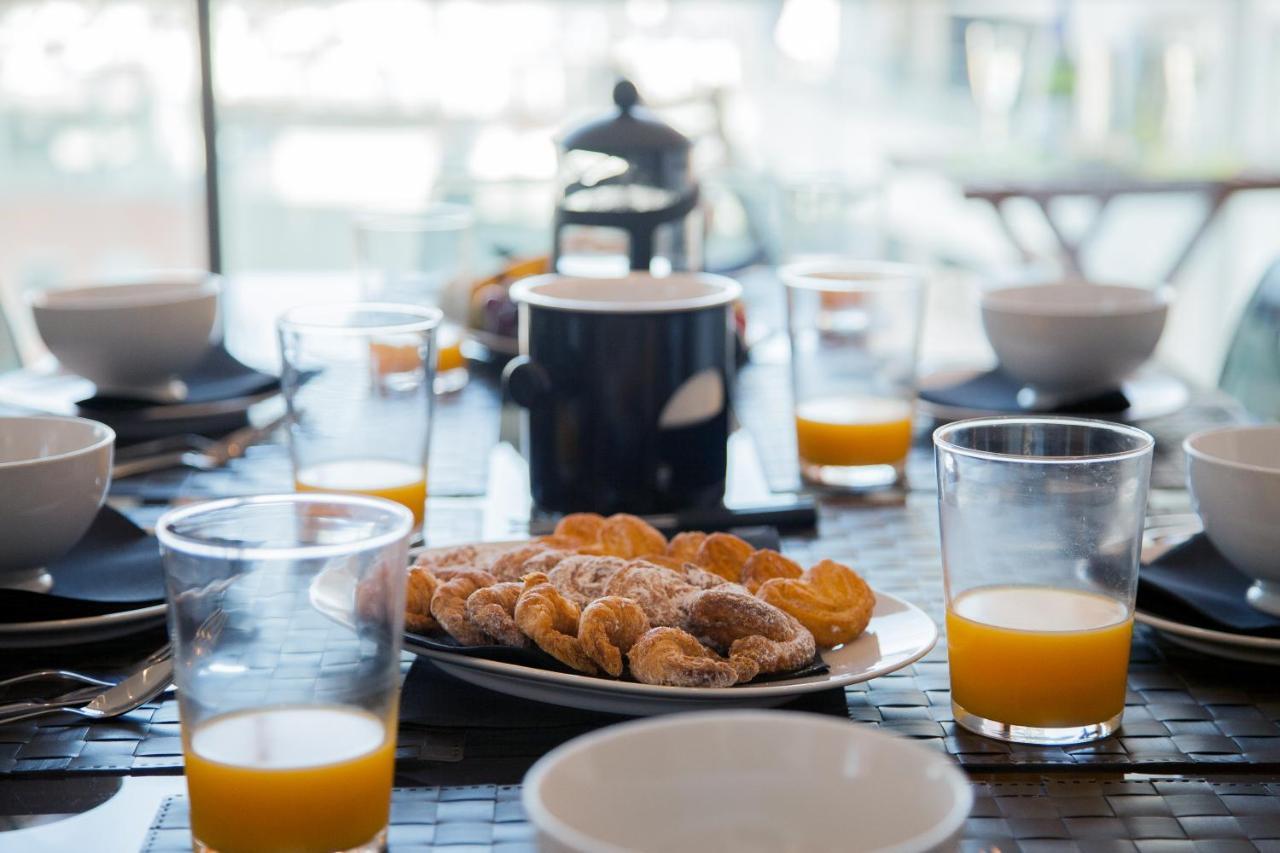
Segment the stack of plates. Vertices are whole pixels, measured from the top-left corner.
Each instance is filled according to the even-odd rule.
[[[1134,616],[1136,620],[1155,629],[1171,643],[1206,654],[1227,659],[1267,665],[1280,666],[1280,639],[1214,630],[1175,620],[1143,610],[1140,605]],[[1142,562],[1148,563],[1200,532],[1202,527],[1198,517],[1193,514],[1160,516],[1149,519],[1144,534]]]

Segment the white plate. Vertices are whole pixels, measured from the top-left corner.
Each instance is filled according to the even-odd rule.
[[[1171,642],[1210,655],[1253,663],[1280,665],[1280,639],[1218,631],[1179,622],[1139,610],[1135,612],[1135,620],[1158,630]],[[1192,514],[1158,516],[1148,519],[1144,533],[1142,559],[1144,563],[1152,561],[1165,552],[1190,538],[1202,529],[1198,517]]]
[[[109,640],[145,630],[164,621],[166,611],[166,604],[158,604],[136,609],[86,617],[33,622],[0,624],[0,649],[12,649],[62,646]]]
[[[938,638],[937,626],[923,610],[891,594],[876,591],[877,602],[867,631],[852,643],[819,652],[830,669],[827,673],[792,679],[724,688],[701,688],[652,685],[542,669],[422,647],[406,636],[404,649],[431,660],[445,672],[471,684],[526,699],[587,710],[633,715],[648,715],[699,709],[776,706],[803,694],[841,687],[886,675],[919,660],[933,648]],[[343,574],[346,565],[339,564],[321,573],[313,584],[310,598],[317,609],[339,623],[348,624],[352,583]],[[514,543],[492,543],[489,547],[504,548]]]
[[[830,670],[826,673],[793,679],[725,688],[704,688],[659,686],[541,669],[421,647],[406,639],[405,649],[429,659],[446,672],[468,683],[530,700],[588,710],[631,715],[645,715],[714,708],[777,706],[801,695],[862,682],[896,671],[920,659],[932,649],[939,635],[934,621],[918,607],[885,592],[876,592],[877,602],[868,630],[854,642],[819,652]]]

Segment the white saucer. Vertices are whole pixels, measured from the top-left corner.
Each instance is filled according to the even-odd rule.
[[[164,621],[167,605],[162,603],[134,609],[92,616],[67,619],[16,623],[0,623],[0,649],[54,647],[109,640],[142,631]]]
[[[1218,631],[1179,622],[1138,610],[1134,620],[1156,629],[1170,642],[1206,654],[1231,660],[1280,666],[1280,639]],[[1155,516],[1148,519],[1143,537],[1142,562],[1147,563],[1198,533],[1202,528],[1199,518],[1193,514]]]

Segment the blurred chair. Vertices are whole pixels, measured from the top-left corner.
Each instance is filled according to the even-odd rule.
[[[1253,416],[1267,420],[1280,420],[1280,261],[1276,261],[1265,272],[1243,313],[1227,354],[1219,381],[1220,388],[1235,397]]]

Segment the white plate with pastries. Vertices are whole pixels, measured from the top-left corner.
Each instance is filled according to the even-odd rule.
[[[443,643],[409,633],[404,648],[431,660],[446,673],[477,686],[535,701],[610,713],[643,715],[719,707],[766,707],[782,704],[800,695],[859,683],[900,669],[927,655],[939,636],[933,620],[917,606],[884,592],[874,592],[849,568],[825,560],[807,570],[773,551],[758,551],[730,534],[684,533],[669,542],[634,516],[601,517],[579,514],[551,536],[535,540],[422,551],[416,559],[433,577],[410,573],[407,630],[454,638]],[[524,645],[559,658],[563,670],[451,650],[448,641],[464,645]],[[472,570],[491,572],[487,602],[505,599],[506,614],[490,609],[505,623],[494,627],[476,620],[473,609],[480,601]],[[573,626],[567,634],[536,637],[537,612],[559,620],[568,600]],[[467,605],[467,626],[451,624],[443,602],[452,597],[456,615]],[[636,612],[629,637],[620,608]],[[815,648],[826,670],[815,672],[812,660]],[[418,581],[432,587],[424,604]],[[506,628],[512,641],[495,640]],[[605,533],[593,532],[603,522]]]
[[[579,516],[568,519],[596,519],[609,525],[599,541],[561,533],[532,540],[420,550],[407,578],[405,649],[430,660],[447,674],[480,687],[534,701],[608,713],[646,715],[701,709],[777,706],[802,695],[866,681],[904,668],[927,654],[938,640],[937,625],[919,607],[887,593],[874,591],[850,568],[825,559],[807,570],[777,552],[757,549],[730,534],[684,533],[669,542],[635,516]],[[352,583],[337,566],[318,577],[312,598],[318,609],[340,622],[350,612]]]

